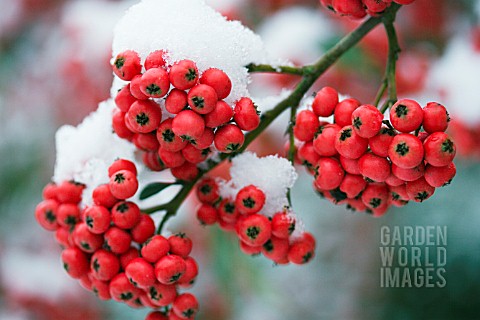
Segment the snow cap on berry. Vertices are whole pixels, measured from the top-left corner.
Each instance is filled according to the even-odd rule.
[[[298,176],[294,168],[287,159],[272,155],[260,158],[255,153],[246,152],[233,158],[232,162],[232,166],[230,170],[231,180],[227,182],[220,182],[220,193],[222,197],[234,199],[239,190],[248,185],[253,185],[262,190],[266,196],[265,204],[259,213],[270,215],[283,210],[284,207],[288,205],[288,201],[286,195],[287,189],[292,187]]]

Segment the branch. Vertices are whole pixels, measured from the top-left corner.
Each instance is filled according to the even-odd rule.
[[[266,64],[252,64],[254,63],[247,65],[246,67],[249,73],[259,72],[272,73],[290,74],[293,75],[303,76],[305,72],[303,67],[299,67],[287,66],[276,66],[276,67]]]

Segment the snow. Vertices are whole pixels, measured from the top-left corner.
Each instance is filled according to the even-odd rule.
[[[441,59],[434,63],[427,77],[427,88],[425,95],[430,97],[440,97],[438,102],[444,104],[452,117],[457,118],[468,125],[475,125],[480,123],[480,92],[478,88],[478,74],[480,70],[480,53],[475,51],[469,38],[468,33],[461,35],[457,35],[450,43]],[[425,103],[432,100],[424,100]]]
[[[87,204],[91,203],[91,196],[93,188],[100,184],[108,182],[108,167],[116,158],[123,158],[135,162],[134,156],[135,146],[127,141],[121,139],[112,132],[111,123],[112,112],[114,107],[114,103],[111,99],[100,104],[98,109],[85,118],[82,123],[75,127],[67,125],[60,128],[56,134],[56,149],[57,153],[55,169],[53,181],[59,183],[65,180],[74,180],[86,184],[87,187],[83,195],[83,203]]]
[[[247,70],[244,66],[252,62],[261,63],[269,62],[266,51],[260,37],[237,21],[228,21],[219,13],[205,4],[204,0],[143,0],[138,4],[131,7],[117,25],[114,32],[113,51],[113,57],[124,50],[133,49],[139,53],[143,61],[149,53],[159,49],[166,49],[170,53],[166,60],[170,63],[183,59],[190,59],[196,62],[200,72],[212,67],[219,68],[228,74],[232,81],[233,86],[231,94],[225,100],[229,105],[243,96],[248,96],[247,85],[249,81],[249,76]],[[119,88],[119,82],[115,80],[112,92]]]
[[[213,8],[218,11],[223,13],[232,10],[234,10],[242,6],[244,0],[206,0],[207,5],[211,6]]]
[[[287,159],[272,155],[260,158],[255,154],[250,152],[246,152],[233,158],[230,173],[231,178],[228,182],[224,181],[220,181],[220,193],[222,197],[229,198],[234,198],[240,189],[249,185],[253,185],[259,188],[265,193],[266,197],[265,205],[259,213],[271,216],[277,212],[283,210],[286,205],[288,207],[287,190],[293,186],[298,176],[293,166]]]

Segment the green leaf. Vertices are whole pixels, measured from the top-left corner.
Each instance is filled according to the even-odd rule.
[[[141,191],[140,195],[140,199],[143,200],[148,198],[173,185],[180,184],[177,182],[170,182],[168,183],[158,182],[156,183],[152,183],[148,185]]]

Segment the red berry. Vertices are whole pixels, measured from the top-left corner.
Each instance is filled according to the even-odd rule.
[[[174,300],[177,295],[176,289],[174,285],[165,285],[157,282],[148,289],[147,294],[150,299],[152,303],[158,306],[167,306],[171,304]]]
[[[216,133],[215,131],[214,144],[218,151],[225,153],[231,153],[239,150],[243,144],[245,138],[243,133],[239,127],[233,124],[227,124],[217,129]]]
[[[115,204],[115,203],[119,201],[118,199],[114,197],[110,190],[110,188],[108,184],[103,184],[96,187],[93,191],[93,196],[92,194],[93,201],[95,205],[102,206],[108,208],[112,208]]]
[[[391,143],[395,134],[394,130],[387,127],[382,127],[379,133],[375,136],[369,139],[369,146],[371,151],[378,156],[386,158],[388,155],[388,150]]]
[[[131,140],[133,136],[133,132],[128,128],[125,122],[125,113],[120,111],[121,110],[114,110],[114,112],[112,118],[112,126],[113,130],[117,135],[119,137],[123,139],[130,140]]]
[[[195,163],[186,162],[180,166],[172,168],[171,167],[171,172],[174,177],[178,180],[185,181],[193,181],[198,175],[200,171],[199,170]]]
[[[342,15],[353,16],[351,17],[358,18],[363,18],[366,14],[365,9],[361,0],[333,0],[332,2],[332,6],[336,12],[340,13]]]
[[[434,102],[429,102],[423,110],[423,127],[425,131],[429,133],[440,132],[444,132],[448,128],[448,124],[450,120],[449,114],[444,106],[438,103]]]
[[[132,141],[137,148],[144,151],[157,151],[159,147],[159,143],[158,141],[155,133],[135,133],[132,138]]]
[[[128,127],[134,130],[131,130],[138,133],[147,133],[157,129],[162,119],[162,113],[159,105],[151,100],[139,100],[134,102],[127,113],[125,115],[125,121]]]
[[[142,68],[139,55],[135,51],[131,50],[126,50],[126,51],[119,53],[116,57],[113,63],[113,71],[120,79],[128,81],[132,79],[136,75],[141,73]]]
[[[305,232],[300,238],[294,240],[290,246],[288,253],[288,260],[295,264],[304,264],[310,261],[314,257],[315,253],[315,240],[311,234]]]
[[[165,313],[158,311],[154,311],[149,313],[148,313],[146,317],[145,316],[145,320],[169,320],[170,318]]]
[[[358,175],[348,174],[346,174],[344,178],[339,187],[341,191],[345,193],[347,197],[351,199],[356,197],[364,190],[367,185],[367,183],[362,176]]]
[[[138,249],[134,247],[130,247],[129,249],[118,257],[119,259],[121,268],[124,270],[129,263],[140,256],[139,250]]]
[[[315,150],[313,142],[305,142],[298,150],[298,157],[299,159],[302,163],[304,165],[309,169],[313,169],[316,164],[316,163],[320,157],[318,153]]]
[[[258,255],[263,252],[262,251],[263,247],[261,246],[251,246],[240,240],[239,241],[239,246],[241,251],[245,254],[250,256],[254,256]]]
[[[144,163],[150,170],[155,171],[161,171],[165,169],[166,167],[162,160],[160,158],[158,154],[158,152],[144,152],[142,156],[142,160]]]
[[[99,280],[104,281],[108,281],[117,275],[120,270],[120,262],[115,254],[105,250],[101,249],[93,254],[91,258],[91,270],[94,277]]]
[[[198,301],[195,296],[189,293],[185,293],[178,295],[172,305],[172,309],[175,314],[182,319],[194,319],[198,311],[199,307]]]
[[[380,157],[371,153],[366,153],[360,158],[358,163],[360,172],[363,176],[375,182],[383,182],[387,179],[390,174],[390,162],[386,158]]]
[[[217,93],[218,99],[225,99],[230,93],[232,88],[232,84],[230,79],[226,73],[219,69],[215,68],[211,68],[204,71],[200,79],[200,83],[208,85],[215,89],[216,93]]]
[[[221,221],[223,221],[229,223],[235,223],[240,213],[234,201],[232,201],[229,199],[223,199],[218,206],[218,215]]]
[[[338,133],[335,142],[335,147],[340,155],[350,159],[357,159],[361,157],[366,151],[368,147],[368,140],[359,136],[351,125],[342,128]]]
[[[245,216],[238,220],[236,224],[237,234],[242,241],[251,246],[261,246],[266,243],[271,236],[271,224],[268,218],[263,215],[257,214],[250,214],[252,215]]]
[[[64,250],[61,255],[63,266],[66,271],[72,278],[79,279],[86,275],[89,269],[88,259],[85,253],[78,248],[74,247],[71,247]]]
[[[373,105],[362,105],[353,111],[352,116],[352,121],[353,127],[357,134],[363,138],[369,139],[373,137],[379,133],[382,126],[382,122],[384,117],[382,113]]]
[[[397,177],[396,177],[392,172],[386,180],[385,183],[390,186],[399,186],[405,183],[405,181],[400,179]],[[392,164],[392,167],[396,165]]]
[[[146,320],[169,320],[169,317],[164,314],[163,312],[158,311],[154,311],[149,313],[148,313],[145,319]]]
[[[57,186],[55,183],[51,182],[50,182],[43,188],[42,193],[43,199],[46,200],[50,199],[57,200],[57,195],[56,197],[58,187]]]
[[[200,202],[207,203],[214,203],[219,197],[218,189],[218,185],[214,179],[212,178],[206,177],[208,178],[204,178],[197,184],[196,189],[196,195]]]
[[[154,263],[167,254],[170,250],[170,246],[167,239],[160,235],[155,235],[147,240],[142,247],[141,252],[142,257],[148,261]]]
[[[85,185],[78,183],[74,181],[65,181],[58,185],[57,190],[57,195],[56,193],[57,198],[60,203],[71,203],[75,204],[79,203],[82,199],[82,195],[84,188],[85,190]]]
[[[196,278],[198,274],[198,265],[196,261],[191,257],[186,257],[185,260],[186,266],[186,270],[184,274],[178,282],[178,284],[182,286],[182,287],[186,287],[190,286],[194,283]]]
[[[424,142],[423,146],[425,151],[425,161],[434,166],[441,167],[449,165],[453,160],[455,156],[456,152],[456,147],[452,139],[448,135],[443,132],[435,132],[428,137]]]
[[[157,130],[157,140],[159,141],[161,148],[167,151],[173,152],[177,152],[184,148],[187,145],[188,141],[181,138],[173,132],[172,128],[173,118],[169,118],[162,122],[159,126]]]
[[[222,100],[218,100],[216,104],[214,109],[209,113],[204,115],[205,126],[211,128],[215,128],[223,125],[229,122],[234,115],[234,111],[233,111],[232,107]]]
[[[166,150],[161,147],[160,146],[158,153],[159,157],[166,167],[171,168],[179,167],[185,163],[185,159],[182,154],[181,152],[171,152]]]
[[[319,127],[315,135],[313,142],[313,146],[316,152],[321,156],[325,156],[327,157],[336,155],[338,153],[335,147],[335,140],[337,135],[341,128],[335,124],[327,124]]]
[[[115,101],[114,99],[116,105],[122,112],[126,113],[129,109],[130,107],[137,99],[133,96],[132,95],[130,91],[130,84],[128,84],[122,88],[117,94],[115,97]]]
[[[406,191],[408,195],[410,200],[412,200],[416,202],[422,202],[427,199],[433,195],[435,191],[434,187],[429,185],[425,179],[425,178],[422,177],[417,180],[411,182],[407,182],[406,185]]]
[[[165,67],[166,63],[165,59],[166,53],[164,50],[158,50],[151,52],[146,58],[144,64],[146,70],[148,70],[152,68],[156,68]]]
[[[138,181],[135,174],[131,171],[127,170],[120,170],[113,174],[110,178],[109,187],[112,195],[118,199],[126,199],[131,197],[135,194],[138,189]]]
[[[125,273],[119,273],[111,280],[110,285],[110,292],[112,299],[118,302],[122,302],[127,303],[133,301],[138,298],[141,294],[141,290],[133,286],[129,281]]]
[[[416,101],[408,99],[401,99],[395,103],[392,107],[390,111],[390,120],[394,128],[401,132],[407,133],[414,131],[420,127],[422,123],[423,119],[423,112],[421,107]]]
[[[92,276],[91,280],[92,284],[92,288],[91,289],[99,299],[104,300],[110,300],[111,298],[110,291],[109,282],[99,280]]]
[[[239,212],[243,214],[253,214],[259,212],[262,208],[265,203],[266,196],[264,192],[260,189],[253,185],[248,185],[240,190],[236,196],[235,205]]]
[[[149,97],[144,94],[141,89],[142,82],[141,81],[142,77],[139,73],[139,75],[134,76],[130,83],[130,92],[132,96],[139,100],[147,100]]]
[[[41,202],[36,206],[35,213],[35,217],[38,223],[45,229],[49,231],[54,231],[58,228],[57,215],[57,211],[60,204],[55,200],[49,199]]]
[[[136,166],[133,162],[125,159],[117,159],[109,166],[108,171],[108,176],[110,177],[117,172],[121,170],[127,170],[132,172],[135,176],[137,175],[137,171]]]
[[[442,167],[438,167],[427,165],[426,168],[424,177],[428,184],[434,187],[441,187],[449,184],[453,178],[456,174],[456,169],[455,165],[452,161],[449,165]]]
[[[161,258],[156,262],[155,267],[155,274],[157,279],[160,283],[168,285],[173,284],[180,280],[186,270],[186,264],[184,259],[177,255],[171,254]]]
[[[355,175],[360,175],[360,172],[358,164],[359,159],[351,159],[341,156],[340,155],[339,159],[342,166],[346,172]]]
[[[413,168],[419,165],[423,160],[424,152],[424,148],[421,141],[415,136],[410,134],[400,134],[395,136],[389,148],[389,157],[392,162],[399,167],[404,168]]]
[[[320,189],[327,190],[332,190],[339,187],[344,177],[345,172],[339,162],[335,158],[322,157],[317,161],[315,169],[315,183]]]
[[[413,3],[416,0],[392,0],[395,2],[399,4],[406,5]]]
[[[130,230],[131,237],[132,235],[132,240],[136,242],[137,243],[142,244],[148,239],[155,234],[155,225],[153,220],[149,215],[141,213],[140,217],[140,221]]]
[[[201,115],[191,110],[183,110],[176,115],[172,122],[172,129],[175,134],[180,137],[184,140],[193,140],[197,139],[201,137],[204,131],[205,127],[205,123]]]
[[[104,247],[114,253],[119,254],[124,253],[129,250],[131,243],[132,239],[129,233],[126,231],[116,227],[111,227],[104,233]]]
[[[424,163],[422,161],[417,167],[407,169],[399,167],[394,164],[392,164],[392,172],[395,176],[404,181],[413,181],[418,179],[424,175],[425,167]]]
[[[136,287],[144,288],[148,288],[154,284],[156,280],[154,270],[154,268],[149,262],[142,258],[136,258],[127,265],[125,269],[125,273],[130,282]]]
[[[173,254],[178,255],[184,258],[187,258],[190,253],[192,249],[192,240],[189,238],[183,233],[176,233],[178,234],[171,235],[168,239],[168,240],[170,247],[170,254]]]
[[[93,206],[86,208],[83,214],[84,220],[89,229],[92,233],[99,234],[103,233],[107,231],[110,225],[111,220],[110,211],[106,208],[102,206]]]
[[[338,96],[338,92],[333,88],[329,87],[325,87],[317,92],[313,101],[312,106],[313,111],[317,116],[324,117],[328,117],[333,115],[335,109],[339,101]]]
[[[217,94],[213,88],[207,85],[199,84],[194,87],[189,91],[188,96],[188,103],[192,110],[200,114],[207,114],[214,110],[218,100]]]
[[[357,109],[361,104],[358,100],[352,98],[348,98],[348,99],[343,100],[337,104],[337,105],[334,112],[334,117],[335,123],[341,127],[344,127],[352,124],[352,115],[353,111]]]
[[[284,238],[278,238],[272,235],[270,239],[262,246],[262,252],[264,256],[271,260],[275,261],[280,260],[286,258],[289,250],[289,240]]]
[[[55,239],[58,244],[63,248],[67,248],[73,246],[74,244],[71,237],[70,230],[66,228],[62,228],[60,227],[55,230]]]
[[[95,234],[90,231],[85,223],[80,223],[75,226],[72,234],[72,238],[75,244],[83,251],[88,253],[92,253],[96,251],[102,247],[104,241],[103,236],[99,234]]]
[[[212,205],[204,203],[199,206],[196,213],[197,218],[201,224],[206,225],[211,225],[216,223],[218,219],[218,215],[217,210]]]
[[[190,141],[193,146],[198,149],[203,150],[211,146],[214,140],[214,133],[212,129],[210,128],[205,128],[205,129],[202,135],[198,138]]]
[[[391,1],[392,0],[381,1],[383,0],[362,0],[363,3],[366,8],[367,12],[371,13],[369,14],[376,13],[380,13],[384,11],[389,5]]]
[[[409,199],[409,197],[406,190],[406,185],[404,184],[401,185],[393,187],[390,187],[391,199],[393,201],[408,201]]]
[[[189,60],[182,60],[177,62],[171,67],[169,77],[170,77],[170,81],[175,88],[182,90],[186,90],[191,88],[197,83],[198,79],[198,70],[196,65],[193,61]]]
[[[388,188],[385,184],[381,183],[369,183],[363,192],[361,198],[364,204],[371,209],[381,208],[385,206],[388,206],[389,194]]]
[[[247,97],[243,97],[235,103],[234,114],[234,120],[240,129],[247,131],[250,131],[256,129],[260,123],[260,118],[256,107],[251,99]]]
[[[301,110],[297,115],[294,127],[293,129],[295,137],[299,140],[305,142],[313,140],[315,134],[319,126],[319,122],[318,117],[315,113],[309,110]]]
[[[281,212],[277,212],[272,218],[271,226],[272,230],[272,235],[278,238],[288,239],[295,229],[296,223],[295,218],[291,215]]]
[[[112,208],[111,213],[112,222],[118,227],[124,229],[130,229],[135,227],[140,220],[141,216],[140,210],[138,206],[134,202],[128,201],[119,202]]]
[[[149,97],[154,98],[159,98],[165,96],[168,92],[170,87],[169,76],[166,70],[162,68],[151,68],[144,73],[141,78],[140,83],[140,89],[142,93]]]
[[[176,89],[175,88],[170,91],[165,101],[165,109],[169,112],[173,114],[177,114],[181,111],[188,107],[188,97],[186,92],[182,90]]]

